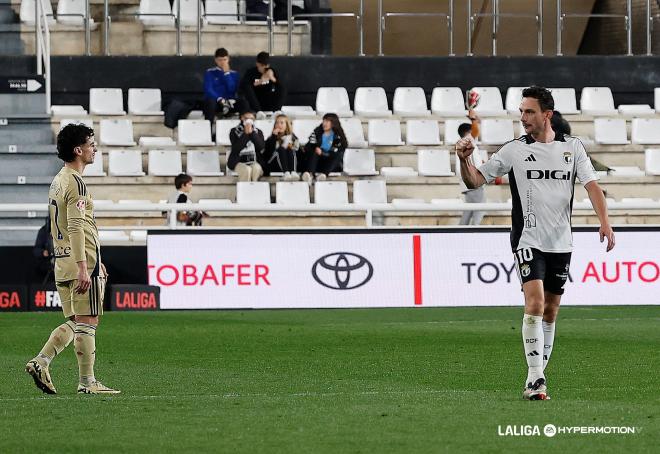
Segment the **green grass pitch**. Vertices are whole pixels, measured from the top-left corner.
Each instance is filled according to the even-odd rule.
[[[520,337],[522,308],[470,308],[268,311],[212,311],[105,314],[98,331],[96,376],[108,385],[120,388],[124,393],[116,397],[76,396],[77,368],[71,345],[50,367],[59,395],[47,396],[38,391],[23,368],[62,319],[60,314],[0,314],[0,452],[162,452],[329,453],[532,452],[630,452],[660,452],[660,307],[565,307],[560,311],[555,348],[547,373],[552,400],[543,402],[522,401],[521,392],[526,370]],[[559,426],[628,426],[636,428],[635,434],[559,434],[549,439],[541,429],[549,423]],[[498,436],[507,425],[540,425],[541,436]]]

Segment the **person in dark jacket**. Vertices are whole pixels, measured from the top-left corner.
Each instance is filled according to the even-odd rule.
[[[254,126],[255,115],[254,112],[248,111],[241,114],[241,123],[230,131],[231,152],[228,158],[227,167],[231,170],[237,172],[239,176],[239,181],[258,181],[263,174],[265,165],[264,161],[265,143],[262,131]]]
[[[204,77],[204,115],[207,120],[214,121],[216,116],[227,117],[235,114],[238,108],[237,103],[237,92],[239,84],[239,73],[231,69],[230,64],[230,59],[228,51],[224,48],[220,48],[215,51],[214,57],[216,66],[207,70]]]
[[[270,66],[270,55],[266,52],[261,52],[257,55],[256,62],[256,66],[246,71],[241,80],[239,92],[247,107],[251,110],[257,112],[257,119],[265,118],[264,110],[272,112],[281,110],[284,101],[285,91],[283,86],[277,75],[275,69]]]
[[[33,255],[35,259],[35,272],[36,278],[44,284],[49,281],[54,281],[54,258],[52,237],[50,233],[50,219],[48,216],[44,225],[39,229],[33,250]]]
[[[300,158],[300,146],[299,141],[292,130],[292,123],[288,116],[281,114],[276,117],[274,127],[270,136],[266,141],[265,147],[266,165],[265,174],[270,174],[270,172],[283,172],[283,179],[286,181],[296,181],[301,178],[297,172]]]
[[[337,115],[333,113],[328,113],[323,116],[322,124],[317,127],[310,136],[305,149],[305,153],[307,160],[307,170],[303,175],[303,179],[310,184],[315,176],[317,181],[322,181],[326,179],[328,174],[332,172],[340,172],[342,168],[342,163],[344,152],[347,146],[347,140],[344,132]]]

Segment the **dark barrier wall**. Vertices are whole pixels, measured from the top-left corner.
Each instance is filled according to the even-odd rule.
[[[507,87],[537,84],[549,87],[575,87],[579,93],[583,86],[610,86],[613,90],[616,104],[643,103],[653,105],[652,89],[660,86],[660,57],[590,56],[572,57],[314,57],[272,57],[273,64],[288,87],[289,95],[288,104],[314,104],[316,89],[321,86],[344,86],[352,93],[358,86],[384,86],[390,97],[397,86],[422,86],[429,94],[435,86],[458,86],[465,89],[475,86],[498,86],[505,93]],[[165,100],[173,97],[193,98],[201,93],[203,73],[213,63],[210,57],[52,57],[53,83],[53,104],[88,104],[88,89],[94,87],[117,87],[126,90],[132,87],[153,87],[162,89]],[[0,57],[0,72],[4,75],[24,75],[34,71],[34,57]],[[253,65],[254,59],[247,57],[236,57],[231,61],[234,68],[241,71]]]

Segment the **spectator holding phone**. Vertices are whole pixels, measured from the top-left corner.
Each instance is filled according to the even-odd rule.
[[[285,91],[284,87],[275,70],[270,64],[270,55],[266,52],[260,52],[256,58],[256,66],[246,71],[241,81],[240,88],[240,93],[243,101],[249,109],[257,112],[256,119],[262,119],[266,117],[265,111],[271,112],[280,111],[284,102]]]

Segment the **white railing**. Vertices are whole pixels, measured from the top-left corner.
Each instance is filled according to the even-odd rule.
[[[47,13],[44,7],[44,2],[49,0],[35,0],[35,45],[37,64],[37,75],[44,76],[45,82],[46,104],[46,112],[50,113],[51,103],[51,73],[50,58],[51,54],[50,49],[50,33]]]

